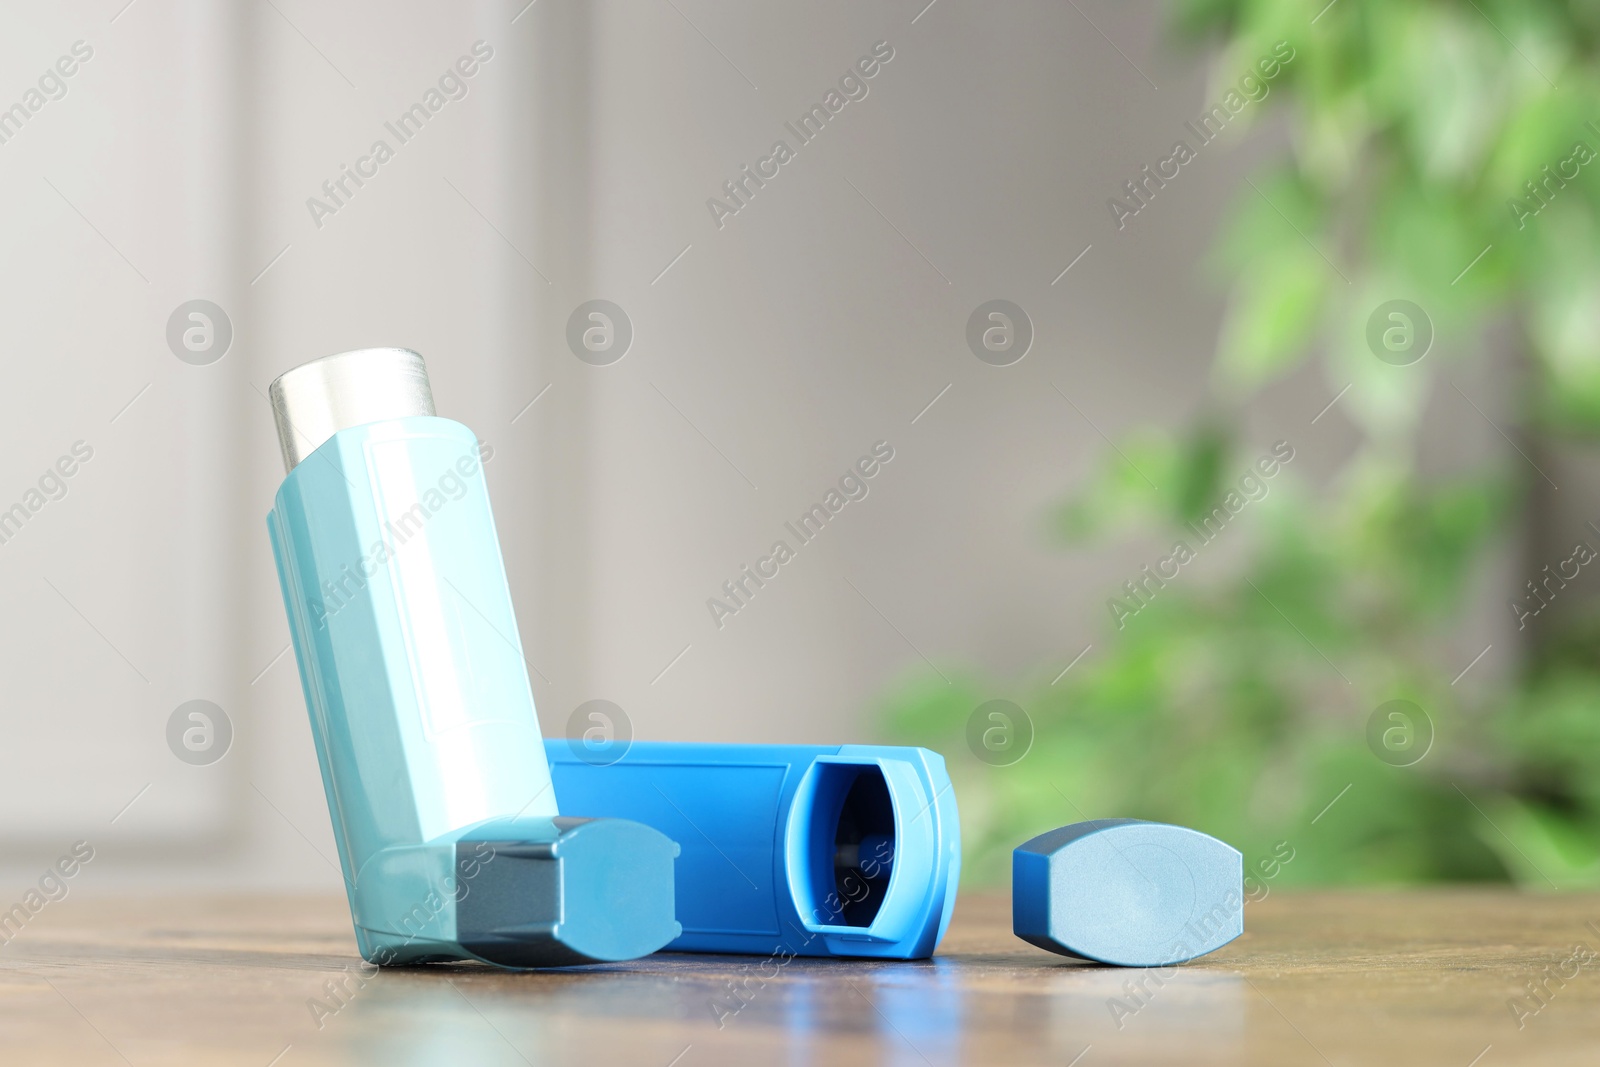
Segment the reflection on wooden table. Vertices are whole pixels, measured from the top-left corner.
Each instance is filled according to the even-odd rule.
[[[1600,897],[1449,891],[1274,895],[1247,908],[1245,936],[1207,959],[1167,972],[1102,968],[1052,956],[1012,937],[1005,897],[967,896],[937,957],[916,964],[665,955],[630,964],[534,974],[510,974],[467,965],[372,972],[357,960],[343,899],[326,897],[74,897],[45,911],[0,950],[0,1062],[7,1064],[250,1064],[256,1067],[367,1063],[402,1065],[637,1064],[644,1067],[796,1064],[1241,1064],[1414,1063],[1478,1065],[1592,1062],[1600,1043],[1600,976],[1587,951],[1600,949]]]

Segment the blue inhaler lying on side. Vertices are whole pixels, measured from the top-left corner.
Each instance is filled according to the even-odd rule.
[[[954,793],[942,757],[923,748],[861,745],[827,746],[637,742],[616,762],[601,766],[576,740],[547,740],[546,751],[564,808],[643,822],[670,836],[683,846],[676,865],[677,918],[684,930],[668,948],[681,951],[911,959],[930,957],[946,930],[956,898],[960,864],[959,820]]]
[[[631,959],[657,950],[678,935],[673,896],[676,844],[654,828],[616,818],[559,818],[474,434],[460,423],[436,417],[423,359],[412,351],[389,348],[349,352],[304,364],[273,381],[270,394],[286,468],[268,523],[360,952],[377,965],[474,959],[507,967],[541,967]]]

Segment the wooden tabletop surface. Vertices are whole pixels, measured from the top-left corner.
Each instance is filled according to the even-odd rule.
[[[1247,907],[1245,936],[1163,981],[1158,972],[1086,966],[1036,949],[1012,937],[1005,897],[967,895],[935,959],[907,964],[794,959],[781,967],[752,958],[667,954],[625,965],[526,975],[453,965],[362,974],[342,898],[209,896],[66,900],[46,907],[0,951],[0,1064],[136,1065],[243,1064],[255,1067],[367,1063],[401,1065],[637,1064],[641,1067],[877,1063],[941,1066],[945,1064],[1424,1064],[1463,1067],[1600,1062],[1600,929],[1600,896],[1447,890],[1403,893],[1277,894]]]

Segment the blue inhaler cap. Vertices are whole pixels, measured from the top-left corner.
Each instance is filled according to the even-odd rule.
[[[1083,821],[1039,835],[1013,850],[1013,926],[1016,936],[1050,952],[1107,964],[1147,967],[1185,962],[1221,947],[1243,932],[1243,866],[1240,852],[1216,838],[1184,827],[1129,819]]]
[[[648,827],[624,820],[557,817],[551,820],[554,837],[498,839],[486,827],[456,843],[458,861],[488,849],[496,862],[481,865],[474,886],[456,905],[456,937],[462,948],[485,962],[518,969],[630,960],[654,951],[682,932],[674,918],[672,871],[678,845]]]

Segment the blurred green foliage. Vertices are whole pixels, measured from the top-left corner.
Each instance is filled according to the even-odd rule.
[[[916,678],[892,693],[884,713],[892,736],[946,752],[962,803],[967,872],[975,881],[1004,881],[1010,850],[1029,835],[1086,817],[1133,816],[1195,826],[1237,845],[1251,862],[1285,839],[1297,850],[1274,884],[1336,884],[1513,879],[1533,887],[1600,886],[1600,626],[1549,632],[1509,684],[1451,685],[1462,664],[1441,659],[1442,642],[1470,604],[1481,604],[1484,559],[1522,520],[1532,470],[1518,458],[1424,480],[1416,469],[1420,414],[1459,359],[1509,356],[1517,383],[1514,436],[1593,439],[1600,428],[1600,157],[1582,163],[1578,143],[1600,154],[1600,2],[1491,0],[1192,0],[1175,8],[1177,33],[1216,52],[1216,86],[1229,86],[1284,39],[1297,54],[1243,119],[1287,118],[1288,151],[1242,190],[1217,242],[1212,268],[1232,293],[1218,344],[1209,414],[1187,429],[1136,432],[1053,515],[1053,529],[1068,545],[1129,536],[1199,542],[1185,525],[1214,507],[1262,448],[1236,439],[1237,411],[1275,381],[1316,361],[1331,395],[1351,382],[1338,410],[1362,438],[1335,478],[1313,493],[1291,464],[1225,539],[1243,538],[1250,552],[1219,581],[1183,573],[1119,630],[1110,614],[1090,656],[1053,682],[1054,666],[1034,679]],[[993,768],[968,755],[964,736],[972,710],[993,696],[1011,697],[1029,713],[1037,734],[1026,757]],[[1364,336],[1372,309],[1398,296],[1426,308],[1438,334],[1428,358],[1401,368],[1375,358]],[[1397,697],[1426,709],[1437,735],[1426,759],[1393,767],[1368,746],[1368,716]],[[1482,342],[1491,326],[1510,340]]]

